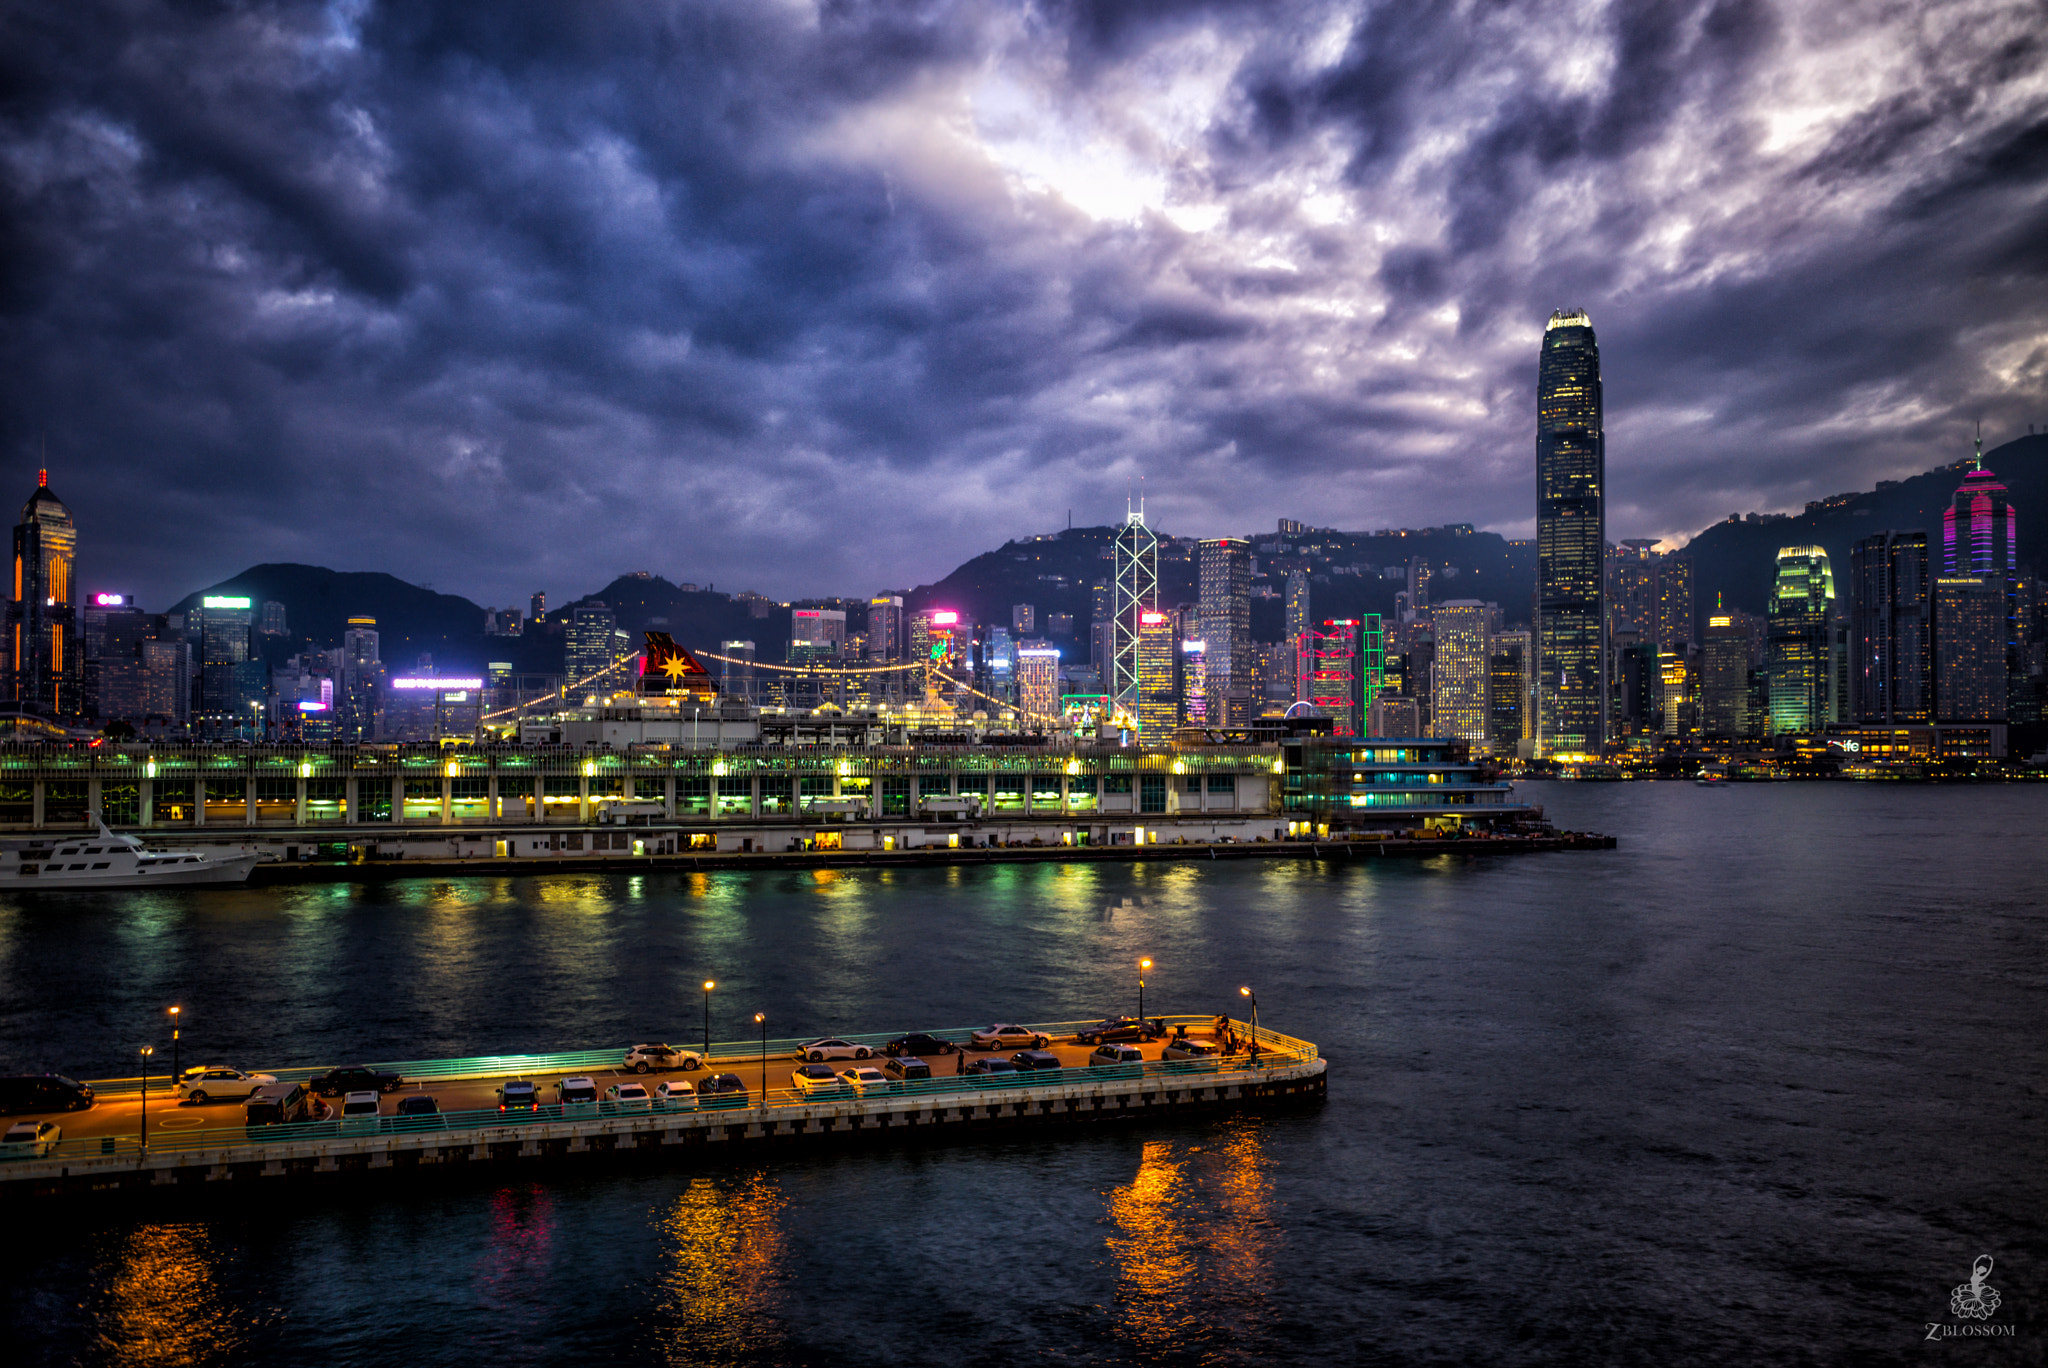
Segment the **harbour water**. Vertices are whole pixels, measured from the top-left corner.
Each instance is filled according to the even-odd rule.
[[[343,1363],[1005,1364],[1010,1363],[1906,1363],[1940,1351],[1998,1363],[2048,1356],[2048,862],[2040,858],[2048,788],[1530,783],[1559,826],[1616,833],[1617,851],[1369,863],[1237,862],[497,879],[58,897],[0,903],[0,1067],[129,1074],[137,1044],[169,1045],[163,1007],[185,1006],[184,1061],[286,1066],[698,1039],[708,976],[715,1038],[739,1038],[766,1011],[776,1036],[1134,1011],[1137,959],[1149,955],[1148,1012],[1242,1012],[1241,984],[1280,1029],[1319,1042],[1331,1064],[1329,1102],[1299,1113],[1176,1125],[1035,1132],[985,1143],[433,1188],[136,1209],[104,1205],[11,1214],[2,1360],[24,1364]],[[1985,1253],[2010,1338],[1935,1347],[1925,1337]]]

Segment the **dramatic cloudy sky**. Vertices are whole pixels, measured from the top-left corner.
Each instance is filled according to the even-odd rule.
[[[1532,528],[1534,358],[1551,308],[1588,308],[1605,355],[1612,535],[1685,535],[1734,510],[1779,508],[1955,459],[1979,416],[1994,441],[2048,422],[2048,23],[2031,0],[1250,3],[746,0],[318,5],[5,0],[0,9],[0,483],[26,494],[46,440],[53,484],[83,521],[88,588],[133,587],[155,602],[262,559],[389,571],[490,602],[583,592],[630,568],[778,594],[856,592],[925,580],[1006,537],[1117,517],[1142,476],[1154,525],[1188,535],[1248,530],[1287,516],[1351,528],[1467,521],[1521,536]]]

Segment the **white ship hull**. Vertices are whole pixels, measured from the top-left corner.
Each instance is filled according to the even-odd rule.
[[[201,849],[149,850],[135,837],[116,835],[102,827],[96,835],[62,840],[11,840],[0,842],[0,890],[81,891],[199,885],[235,885],[245,883],[260,857],[249,850]]]

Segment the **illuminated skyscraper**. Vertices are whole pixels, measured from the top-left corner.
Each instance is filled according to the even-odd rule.
[[[1720,614],[1708,618],[1702,655],[1699,693],[1702,730],[1707,736],[1728,739],[1748,736],[1749,645],[1747,628],[1736,622],[1732,615]]]
[[[1105,689],[1112,706],[1132,716],[1139,715],[1144,686],[1140,679],[1140,645],[1145,615],[1158,611],[1158,539],[1145,524],[1142,503],[1137,510],[1127,512],[1126,522],[1116,535],[1113,547],[1112,659]]]
[[[1221,725],[1244,721],[1257,712],[1251,689],[1250,576],[1250,544],[1239,538],[1216,538],[1199,542],[1199,631],[1206,647],[1205,658],[1204,710],[1208,722]]]
[[[1984,469],[1981,434],[1977,441],[1974,467],[1955,492],[1943,516],[1943,571],[1948,576],[1991,576],[1997,581],[2003,600],[2002,638],[2009,693],[2023,684],[2026,673],[2020,631],[2015,513],[2007,489],[1992,472]],[[2007,709],[2001,708],[1996,716],[2008,716]]]
[[[1532,653],[1531,635],[1527,630],[1497,634],[1490,640],[1488,651],[1488,710],[1490,743],[1495,754],[1514,755],[1521,741],[1530,736],[1530,660]]]
[[[1360,735],[1361,712],[1359,638],[1360,621],[1347,619],[1323,621],[1320,632],[1308,633],[1311,650],[1305,697],[1318,714],[1332,719],[1332,735],[1341,736]]]
[[[44,471],[14,530],[14,572],[7,614],[7,652],[9,659],[9,701],[23,711],[62,716],[79,714],[83,707],[83,646],[77,627],[73,585],[77,550],[76,526],[69,511],[48,488]]]
[[[1484,601],[1450,600],[1430,608],[1436,651],[1430,686],[1433,735],[1464,739],[1484,749],[1489,740],[1487,701],[1487,611]]]
[[[1610,635],[1631,631],[1644,640],[1653,638],[1657,620],[1656,559],[1653,551],[1655,539],[1630,539],[1622,542],[1609,553],[1607,561],[1607,601]]]
[[[1851,552],[1851,687],[1854,716],[1862,722],[1923,723],[1932,719],[1928,537],[1924,531],[1886,531],[1856,542]]]
[[[1693,564],[1689,555],[1667,554],[1658,558],[1655,564],[1656,615],[1654,641],[1663,648],[1693,644],[1694,638],[1694,603]]]
[[[1988,574],[1936,576],[1932,588],[1933,648],[1936,720],[1943,722],[2006,721],[2008,705],[2007,676],[2003,646],[2005,597],[2001,576]]]
[[[1555,312],[1548,321],[1540,360],[1537,433],[1538,653],[1539,743],[1545,752],[1598,749],[1606,739],[1608,702],[1606,628],[1603,598],[1604,522],[1604,443],[1603,396],[1597,340],[1588,315],[1577,310]]]
[[[573,611],[568,630],[565,663],[569,687],[592,690],[604,682],[596,678],[609,668],[614,657],[616,617],[605,603],[594,601],[578,605]]]
[[[1017,676],[1019,709],[1026,715],[1027,725],[1050,725],[1058,719],[1060,712],[1059,669],[1060,651],[1052,647],[1024,646],[1017,649]]]
[[[866,634],[866,653],[869,661],[879,664],[893,664],[903,660],[905,647],[903,601],[900,595],[878,595],[870,598]]]
[[[846,637],[846,615],[844,611],[819,609],[792,609],[791,634],[787,657],[789,664],[818,665],[838,662],[843,654]]]
[[[1183,720],[1189,726],[1201,726],[1225,721],[1225,714],[1212,714],[1212,704],[1223,707],[1221,695],[1211,691],[1208,673],[1210,667],[1208,646],[1204,640],[1184,640],[1181,644],[1181,689]]]
[[[1769,732],[1774,735],[1819,732],[1832,719],[1830,715],[1834,681],[1832,620],[1835,610],[1835,595],[1830,563],[1824,549],[1816,545],[1780,548],[1768,616]]]
[[[1181,701],[1178,673],[1179,636],[1175,614],[1156,611],[1142,611],[1137,615],[1139,632],[1136,644],[1137,670],[1137,713],[1141,735],[1149,742],[1164,740],[1180,725]]]
[[[1295,698],[1302,701],[1308,698],[1308,682],[1313,671],[1312,644],[1313,626],[1310,581],[1306,571],[1296,570],[1289,573],[1285,610],[1286,644],[1292,652]]]

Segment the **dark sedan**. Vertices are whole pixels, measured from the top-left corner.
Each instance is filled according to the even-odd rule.
[[[376,1070],[365,1066],[337,1068],[308,1080],[306,1086],[320,1095],[330,1097],[350,1092],[365,1091],[392,1092],[402,1085],[403,1079],[396,1073]]]
[[[1151,1039],[1155,1029],[1150,1021],[1133,1018],[1111,1018],[1077,1031],[1075,1039],[1079,1044],[1090,1045],[1117,1042],[1134,1042]]]
[[[738,1074],[723,1073],[707,1077],[698,1083],[696,1089],[700,1109],[711,1109],[741,1107],[747,1104],[747,1090],[745,1082]]]
[[[950,1055],[959,1049],[958,1044],[924,1033],[913,1033],[887,1042],[882,1048],[882,1053],[890,1057],[917,1057]]]

